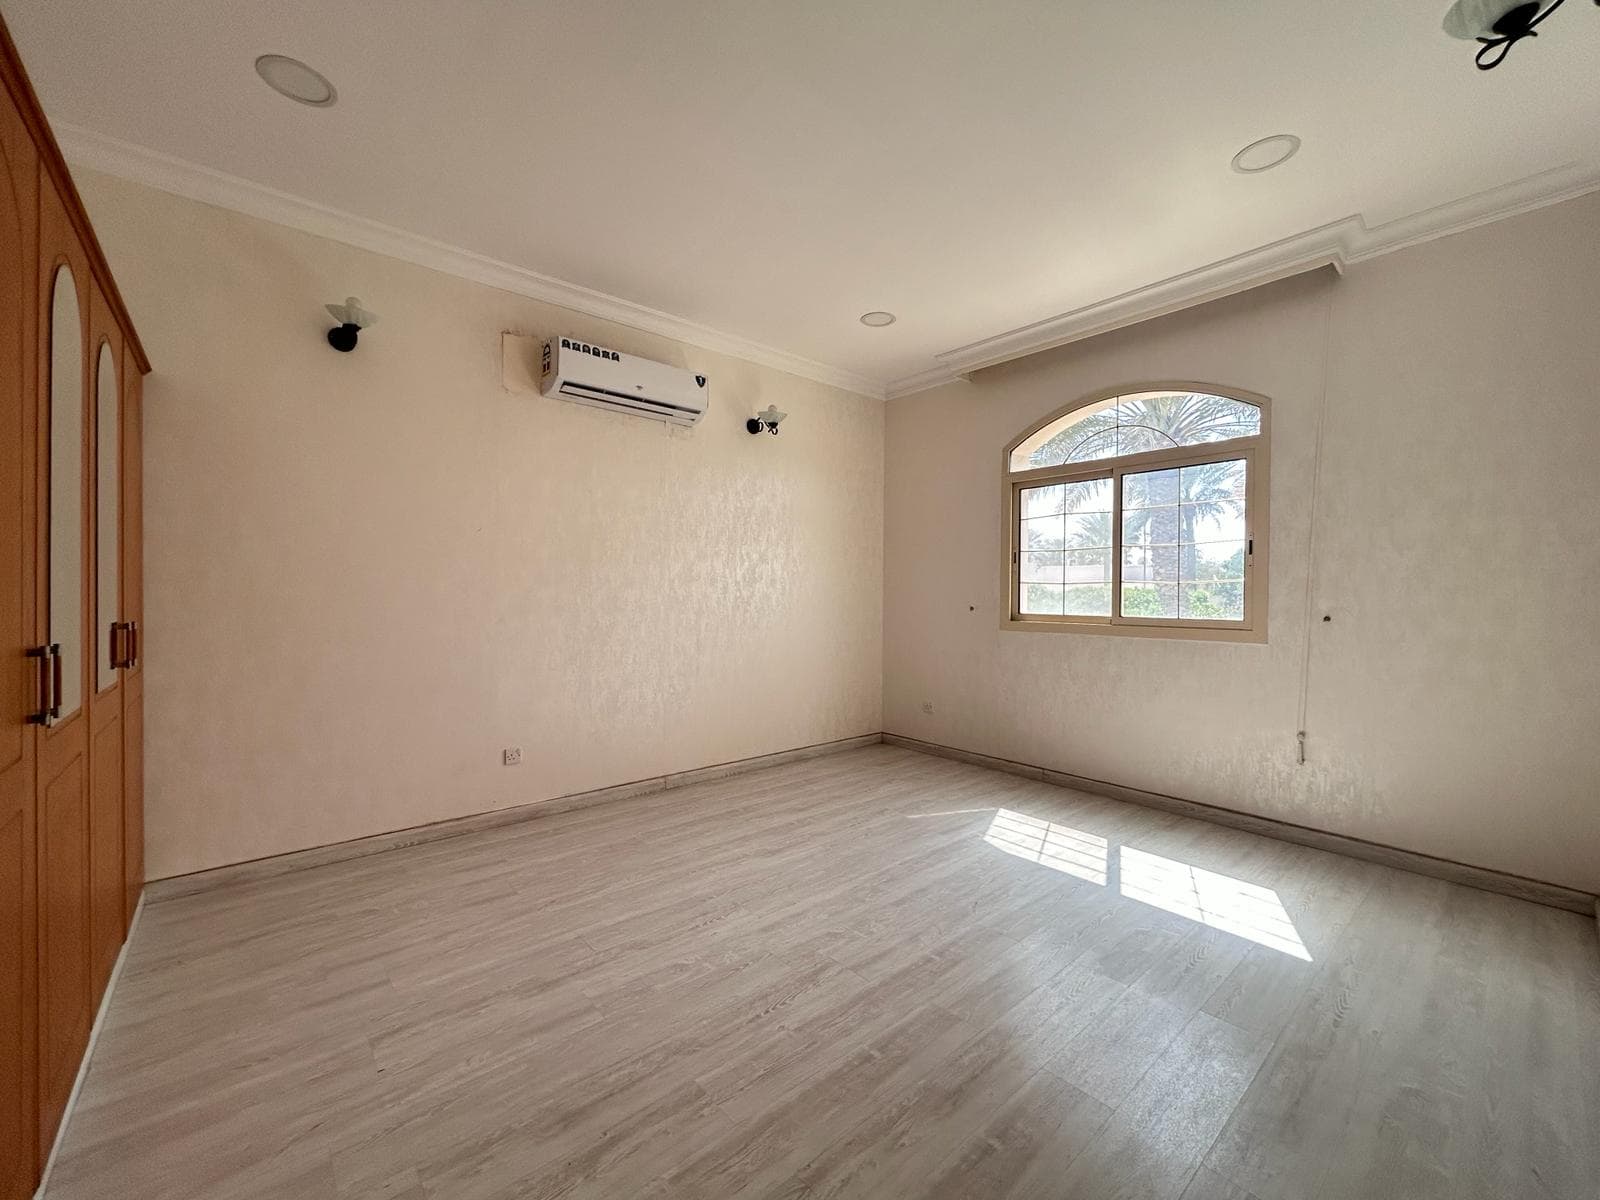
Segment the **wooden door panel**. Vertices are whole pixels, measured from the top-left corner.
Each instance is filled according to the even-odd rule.
[[[22,967],[33,955],[33,906],[29,888],[23,882],[32,880],[33,831],[28,816],[16,808],[0,816],[0,964],[0,1033],[0,1087],[5,1088],[0,1100],[0,1195],[9,1200],[30,1195],[34,1170],[32,1094],[35,1068],[31,1021],[23,1018],[32,1008],[32,975]]]
[[[124,932],[124,873],[122,772],[123,768],[123,730],[120,712],[97,727],[90,757],[92,784],[90,795],[90,853],[93,1007],[97,1007],[119,952]]]
[[[123,671],[109,669],[111,642],[101,637],[122,619],[120,586],[121,412],[122,341],[109,305],[97,284],[91,284],[89,363],[91,469],[88,476],[94,500],[90,507],[89,559],[93,567],[88,583],[91,635],[86,647],[90,683],[85,693],[89,714],[90,744],[90,876],[92,935],[92,1008],[97,1008],[120,948],[125,927],[123,771]],[[103,505],[102,486],[115,493],[115,520]],[[114,597],[101,587],[102,571]],[[110,478],[103,476],[102,466],[110,466]]]
[[[51,471],[38,471],[35,530],[45,566],[34,586],[42,623],[59,642],[64,628],[71,631],[73,647],[63,658],[63,674],[75,674],[80,703],[76,711],[37,733],[37,839],[38,953],[39,1155],[47,1157],[86,1042],[95,1003],[92,966],[89,787],[92,626],[92,480],[89,342],[87,334],[91,306],[89,262],[64,203],[51,180],[42,177],[39,192],[39,245],[35,316],[39,328],[35,375],[39,409],[38,462],[52,465],[51,427],[52,315],[58,269],[68,267],[77,296],[80,393],[61,402],[82,404],[81,486],[77,496],[83,519],[76,560],[51,543]],[[56,566],[77,572],[76,615],[71,621],[50,612],[51,572]]]
[[[24,124],[10,105],[0,104],[0,1200],[20,1200],[31,1195],[39,1167],[35,1134],[37,1119],[35,729],[26,720],[37,707],[37,662],[25,653],[42,640],[36,625],[36,477],[37,413],[33,355],[38,161]]]
[[[125,882],[124,926],[130,924],[144,883],[144,785],[143,714],[145,625],[143,608],[142,439],[142,377],[131,348],[125,342],[123,371],[122,502],[122,579],[123,619],[138,625],[138,655],[132,666],[122,672],[123,708],[123,779]]]
[[[89,819],[85,756],[71,758],[58,776],[45,785],[39,817],[40,911],[39,942],[40,988],[44,1035],[41,1047],[41,1110],[51,1139],[72,1087],[91,1025],[89,940],[91,927],[88,881]]]
[[[0,618],[5,658],[0,674],[0,700],[5,718],[0,723],[0,779],[22,764],[33,743],[25,717],[37,707],[37,667],[26,659],[26,651],[36,645],[33,596],[35,547],[33,528],[34,448],[36,414],[31,384],[29,336],[31,326],[34,260],[37,253],[33,215],[37,169],[24,131],[10,109],[0,109]],[[4,793],[14,806],[21,802],[9,792]]]
[[[125,684],[123,729],[124,807],[125,902],[123,917],[124,932],[130,924],[141,894],[144,880],[143,747],[143,675],[128,679]]]

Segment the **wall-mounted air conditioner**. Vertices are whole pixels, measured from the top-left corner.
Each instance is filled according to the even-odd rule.
[[[685,426],[696,424],[709,406],[708,378],[684,369],[627,354],[575,338],[563,336],[549,339],[542,347],[540,386],[542,394],[596,407],[645,416]]]

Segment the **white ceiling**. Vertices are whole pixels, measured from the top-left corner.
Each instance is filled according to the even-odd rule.
[[[1474,69],[1471,46],[1441,34],[1444,0],[1129,0],[1092,4],[1067,0],[747,0],[623,3],[618,0],[394,0],[359,5],[297,0],[0,0],[52,121],[132,143],[887,384],[928,370],[948,350],[1111,297],[1358,213],[1377,225],[1559,167],[1563,181],[1600,171],[1600,13],[1590,4],[1568,5],[1493,73]],[[336,83],[340,102],[323,111],[272,94],[252,71],[253,58],[268,51],[302,58]],[[1305,147],[1283,168],[1255,177],[1232,173],[1228,160],[1245,143],[1280,130],[1301,135]],[[894,327],[868,330],[856,318],[871,308],[898,313]]]

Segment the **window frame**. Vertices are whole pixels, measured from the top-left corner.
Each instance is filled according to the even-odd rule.
[[[1091,393],[1037,421],[1005,446],[1002,456],[1004,534],[1002,538],[1004,594],[1001,629],[1256,643],[1267,641],[1268,515],[1271,405],[1266,397],[1237,388],[1187,381],[1130,384]],[[1241,459],[1246,462],[1244,605],[1243,621],[1165,617],[1127,617],[1120,615],[1122,584],[1122,493],[1124,476],[1153,470]],[[1097,479],[1110,480],[1112,512],[1112,593],[1110,617],[1021,613],[1021,499],[1023,490],[1049,484],[1079,482]],[[1043,430],[1075,412],[1113,398],[1147,392],[1189,392],[1217,396],[1253,405],[1261,412],[1260,433],[1250,436],[1019,471],[1011,470],[1011,454]]]

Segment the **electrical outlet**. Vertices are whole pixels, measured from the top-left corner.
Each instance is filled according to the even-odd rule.
[[[921,706],[922,712],[925,714],[934,714],[934,704],[930,701],[924,701]]]
[[[503,752],[503,762],[505,766],[519,765],[522,757],[522,752],[520,747],[506,748]]]

